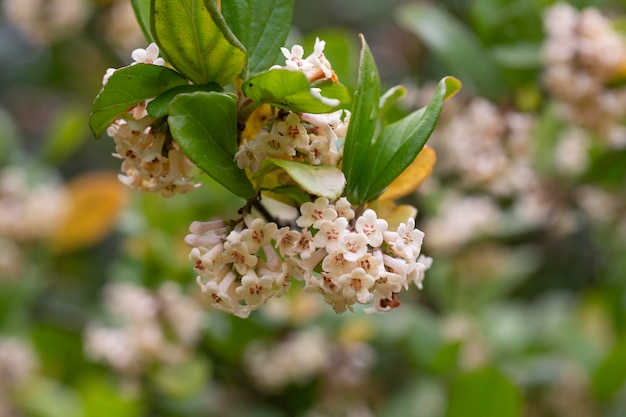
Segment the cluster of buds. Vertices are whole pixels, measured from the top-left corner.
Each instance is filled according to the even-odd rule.
[[[246,317],[270,298],[283,295],[290,286],[291,277],[304,281],[304,291],[320,293],[337,313],[352,311],[355,304],[373,304],[368,312],[387,311],[400,305],[396,295],[413,283],[420,289],[425,270],[430,267],[431,259],[420,254],[424,234],[415,227],[414,219],[410,218],[394,231],[388,230],[388,223],[369,208],[357,217],[349,202],[343,197],[333,203],[321,196],[313,202],[304,203],[300,208],[300,215],[296,220],[297,227],[286,226],[279,228],[277,224],[247,214],[240,221],[230,224],[220,220],[209,222],[193,222],[185,242],[192,248],[189,256],[198,275],[197,281],[214,307],[241,317]]]

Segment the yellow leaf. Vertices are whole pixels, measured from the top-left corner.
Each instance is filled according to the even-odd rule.
[[[269,104],[264,104],[255,109],[254,111],[249,117],[246,122],[245,130],[242,133],[242,138],[243,138],[249,141],[253,140],[254,138],[260,131],[265,125],[272,115],[272,108]]]
[[[126,187],[118,181],[116,174],[111,172],[90,172],[82,175],[70,181],[67,185],[69,199],[66,214],[50,237],[51,247],[58,252],[67,252],[90,246],[102,240],[111,232],[117,221],[118,217],[126,202],[128,196]]]
[[[415,191],[424,180],[430,176],[436,162],[436,154],[433,148],[425,146],[412,163],[390,184],[385,192],[380,196],[379,200],[395,200],[405,196]]]
[[[415,218],[417,214],[417,209],[410,205],[396,205],[394,201],[390,200],[382,200],[378,199],[375,203],[372,208],[374,208],[378,215],[378,217],[386,220],[388,224],[388,230],[396,230],[400,223],[407,223],[408,218]]]

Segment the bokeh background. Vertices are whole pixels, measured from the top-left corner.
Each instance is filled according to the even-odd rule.
[[[308,54],[317,35],[327,42],[326,54],[344,85],[355,87],[359,32],[364,33],[376,59],[384,86],[405,85],[409,93],[393,112],[398,118],[425,103],[439,78],[453,74],[465,84],[462,93],[448,102],[430,143],[439,157],[433,174],[407,201],[419,208],[418,226],[426,232],[424,252],[435,259],[423,289],[402,293],[402,307],[384,315],[335,314],[319,298],[293,287],[287,296],[273,301],[245,321],[207,308],[198,290],[183,241],[190,222],[231,215],[242,203],[207,177],[198,191],[169,198],[126,191],[116,179],[119,166],[110,137],[93,138],[86,122],[106,69],[129,64],[131,50],[146,46],[128,0],[2,0],[0,18],[0,387],[0,416],[67,417],[205,416],[408,417],[625,417],[626,405],[626,4],[620,1],[478,0],[417,1],[343,0],[296,1],[290,44],[303,43]]]

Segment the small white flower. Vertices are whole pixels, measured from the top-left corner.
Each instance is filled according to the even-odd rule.
[[[420,252],[424,234],[421,230],[415,228],[415,221],[413,218],[409,218],[406,224],[402,223],[397,227],[397,232],[385,233],[385,238],[392,247],[394,252],[402,256],[408,260],[415,260]]]
[[[271,297],[274,295],[274,281],[272,277],[268,275],[258,276],[254,270],[249,270],[241,279],[241,285],[236,288],[236,294],[252,309],[256,309]]]
[[[271,241],[275,236],[278,229],[276,224],[272,222],[268,223],[264,220],[260,218],[252,219],[251,216],[246,216],[245,220],[248,227],[241,232],[241,239],[247,246],[250,252],[251,253],[255,253],[258,249],[271,243]]]
[[[383,241],[383,233],[387,230],[388,226],[387,222],[382,219],[378,219],[375,210],[368,209],[356,220],[355,231],[364,233],[367,236],[369,244],[374,247],[379,247]]]
[[[346,259],[344,251],[341,249],[336,249],[325,257],[322,262],[322,267],[325,272],[330,275],[335,276],[339,276],[343,274],[347,273],[358,266],[358,263],[355,261],[349,261]]]
[[[280,229],[276,232],[275,241],[276,248],[277,248],[282,256],[292,257],[298,254],[293,246],[300,240],[301,233],[295,230],[291,230],[289,227],[285,226]]]
[[[340,240],[339,247],[343,251],[345,259],[354,262],[364,255],[369,251],[367,246],[368,240],[366,235],[362,233],[351,232],[343,235]]]
[[[359,267],[354,269],[349,273],[343,275],[338,278],[338,284],[342,289],[342,293],[348,303],[352,304],[351,300],[355,298],[360,304],[368,304],[372,299],[373,295],[368,291],[373,286],[375,281],[373,277],[367,274],[364,269]]]
[[[339,247],[339,241],[342,235],[347,232],[348,222],[344,217],[339,217],[332,221],[324,221],[319,230],[314,237],[315,246],[319,248],[325,248],[330,253]]]
[[[324,221],[333,221],[337,216],[336,210],[329,205],[329,200],[324,197],[318,197],[315,202],[305,202],[300,208],[301,216],[296,221],[297,225],[304,228],[312,226],[317,229],[319,229]]]
[[[142,63],[151,64],[159,66],[165,66],[165,60],[159,57],[159,48],[155,43],[151,43],[146,49],[139,48],[134,50],[131,54],[132,59],[137,63]]]
[[[355,213],[349,201],[344,197],[342,197],[336,201],[334,205],[335,209],[340,217],[344,217],[348,220],[354,219]]]
[[[308,229],[303,229],[298,240],[294,244],[294,250],[299,254],[301,259],[305,260],[310,258],[316,249],[315,245],[313,241],[313,237]]]

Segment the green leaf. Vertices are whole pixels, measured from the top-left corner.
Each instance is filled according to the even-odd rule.
[[[150,30],[150,10],[151,0],[130,0],[137,20],[148,42],[153,42],[154,40]]]
[[[390,111],[397,101],[406,95],[406,87],[398,85],[391,88],[380,97],[379,105],[379,109],[380,117],[385,121],[387,113]]]
[[[345,184],[345,179],[343,173],[338,168],[327,165],[312,165],[295,161],[283,160],[270,158],[269,161],[274,164],[285,170],[290,177],[306,191],[311,194],[333,200],[337,199],[342,194]]]
[[[243,91],[246,96],[258,103],[266,103],[284,109],[296,112],[319,113],[327,113],[334,110],[336,106],[328,106],[312,95],[310,90],[312,86],[304,74],[299,71],[293,71],[285,69],[273,69],[254,76],[244,82],[243,87]],[[343,86],[337,87],[330,87],[327,83],[322,83],[316,88],[321,88],[324,96],[324,91],[328,91],[333,95],[337,95],[342,96],[339,92]]]
[[[244,48],[236,37],[232,33],[218,10],[214,0],[152,0],[151,7],[151,30],[155,40],[161,51],[167,58],[168,62],[182,74],[196,84],[204,84],[215,82],[221,85],[226,85],[239,75],[245,63],[246,53]]]
[[[188,94],[179,94],[170,103],[168,122],[172,135],[187,157],[214,179],[236,195],[248,199],[254,197],[255,192],[244,171],[239,168],[234,160],[234,156],[237,151],[237,117],[236,102],[232,95],[218,92],[196,92]]]
[[[203,91],[207,92],[214,91],[224,91],[217,83],[208,83],[210,84],[196,85],[184,85],[172,88],[158,96],[147,105],[146,110],[151,117],[156,118],[160,118],[166,116],[169,111],[169,105],[172,99],[179,94],[186,93],[190,93],[198,91]]]
[[[443,107],[444,101],[460,90],[460,81],[452,77],[446,77],[439,83],[434,95],[427,107],[421,109],[414,112],[402,119],[385,127],[379,135],[367,156],[365,164],[368,168],[361,177],[359,191],[356,201],[358,203],[369,201],[375,198],[397,177],[410,165],[422,149],[435,127]]]
[[[338,99],[341,106],[348,105],[352,102],[352,98],[347,88],[343,85],[339,83],[333,82],[329,80],[321,80],[323,81],[318,81],[312,84],[312,88],[320,88],[321,92],[320,93],[323,97],[333,99]]]
[[[370,151],[376,127],[380,89],[380,80],[374,59],[363,35],[360,35],[362,46],[360,58],[357,85],[354,95],[350,122],[345,139],[342,168],[346,178],[346,192],[349,200],[356,204],[364,201],[358,198],[361,173],[364,169],[367,156]]]
[[[459,375],[452,383],[449,391],[447,417],[517,417],[521,414],[522,398],[519,389],[497,370],[493,368],[484,368],[467,373]]]
[[[162,93],[174,87],[188,84],[188,81],[175,71],[166,67],[148,64],[138,64],[118,69],[113,73],[94,101],[89,121],[90,127],[97,138],[113,121],[117,117],[122,114],[130,108],[147,99],[156,97]]]
[[[453,74],[466,84],[476,88],[489,97],[497,97],[506,92],[506,86],[501,68],[496,65],[486,49],[468,27],[464,26],[457,18],[440,8],[431,5],[421,4],[411,4],[399,9],[396,15],[398,20],[403,26],[417,35],[433,53],[443,67],[446,72]]]
[[[248,54],[246,65],[243,71],[242,78],[246,78],[251,74],[257,73],[266,70],[275,63],[280,53],[280,48],[284,45],[291,27],[293,8],[293,0],[268,0],[264,1],[252,0],[231,0],[222,2],[222,13],[231,30],[244,46]]]
[[[301,187],[297,186],[279,186],[281,187],[276,187],[269,190],[263,190],[263,196],[267,196],[275,200],[280,201],[293,206],[300,206],[305,203],[310,201],[310,198],[307,192],[304,191]]]

